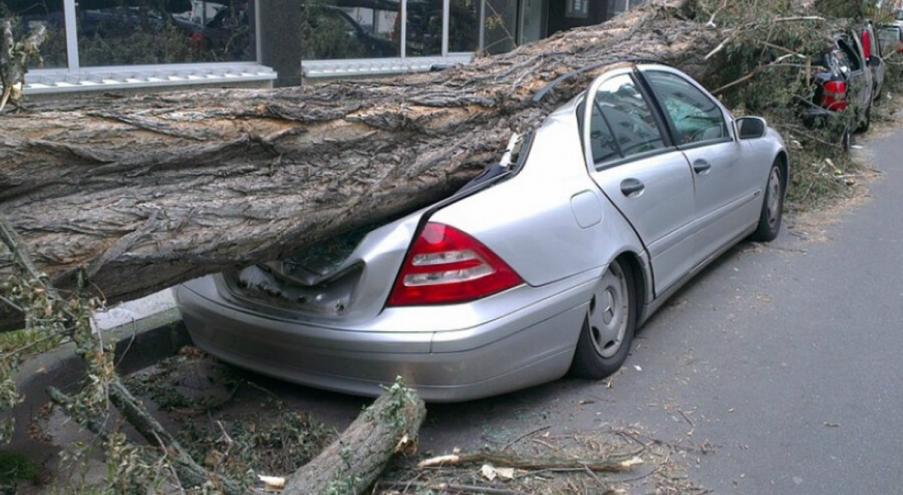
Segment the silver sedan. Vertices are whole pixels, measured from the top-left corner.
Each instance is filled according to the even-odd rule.
[[[727,249],[742,240],[771,241],[780,231],[784,198],[789,178],[789,158],[781,137],[759,117],[736,118],[701,86],[679,70],[656,64],[620,64],[609,67],[586,91],[548,116],[538,129],[525,137],[513,137],[502,160],[452,197],[387,224],[280,261],[197,279],[175,289],[184,320],[196,345],[229,363],[302,384],[360,395],[376,395],[399,375],[430,401],[460,401],[494,395],[558,379],[567,373],[596,380],[616,372],[626,360],[635,331],[676,289]]]

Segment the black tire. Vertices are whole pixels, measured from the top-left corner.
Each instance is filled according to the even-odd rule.
[[[841,140],[840,144],[844,152],[850,151],[852,139],[852,134],[849,129],[850,128],[845,128],[841,136]]]
[[[587,311],[571,367],[571,374],[578,377],[597,380],[610,376],[621,368],[629,353],[636,328],[637,316],[637,298],[634,279],[631,267],[616,260],[612,262],[599,284]],[[605,305],[609,306],[603,313],[608,314],[611,308],[611,322],[617,316],[623,317],[624,333],[616,349],[596,343],[603,339],[599,338],[603,333],[591,323],[599,318],[597,311],[602,311]],[[609,298],[608,302],[603,303],[599,300],[608,288],[610,274],[614,274],[618,281],[623,283],[625,298],[614,302]],[[614,305],[626,312],[616,316]]]
[[[780,231],[782,223],[786,180],[777,160],[771,168],[766,184],[764,200],[757,228],[750,238],[752,241],[761,242],[769,242],[774,240],[778,235]],[[772,181],[776,181],[777,185]],[[775,201],[775,194],[777,197]]]

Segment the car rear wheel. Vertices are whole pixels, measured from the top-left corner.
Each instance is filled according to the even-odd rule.
[[[589,304],[572,365],[571,373],[582,378],[597,379],[604,378],[616,372],[623,364],[629,352],[636,326],[636,316],[634,282],[630,268],[615,260],[609,266],[597,285]]]
[[[764,202],[756,231],[750,236],[751,240],[761,242],[769,242],[774,240],[777,236],[780,230],[782,222],[784,191],[784,181],[782,172],[779,165],[776,161],[771,169],[766,186]]]

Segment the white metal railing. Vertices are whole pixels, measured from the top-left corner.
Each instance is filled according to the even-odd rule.
[[[426,72],[441,67],[470,63],[474,57],[474,53],[451,53],[446,56],[362,59],[326,60],[301,61],[302,72],[305,77],[312,78],[344,77],[351,76],[382,75],[418,72]]]
[[[252,62],[242,63],[175,64],[167,65],[145,65],[83,68],[76,71],[65,69],[36,70],[28,73],[24,90],[26,94],[44,94],[153,87],[180,86],[202,84],[230,84],[248,82],[266,82],[276,79],[276,72],[269,68]]]

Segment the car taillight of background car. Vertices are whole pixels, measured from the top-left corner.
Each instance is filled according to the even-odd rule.
[[[844,111],[848,108],[847,93],[847,84],[842,81],[830,81],[824,84],[821,102],[821,106],[830,110],[840,112]]]

